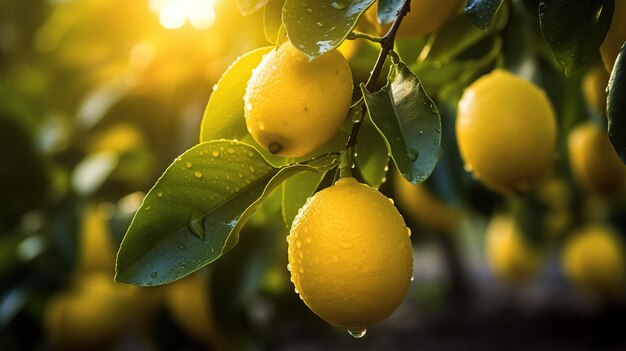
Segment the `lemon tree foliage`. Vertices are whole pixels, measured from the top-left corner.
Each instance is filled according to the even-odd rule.
[[[277,168],[268,163],[257,150],[246,144],[230,141],[212,141],[199,144],[186,152],[174,161],[146,196],[136,214],[122,243],[117,259],[117,271],[116,280],[146,286],[165,284],[186,276],[218,258],[238,243],[238,234],[244,224],[264,198],[286,178],[304,171],[317,172],[335,165],[336,157],[326,156],[305,164],[295,164]]]
[[[252,14],[261,9],[265,7],[265,6],[268,2],[268,0],[237,0],[237,4],[240,10],[243,15],[248,15]]]
[[[286,0],[268,0],[266,7],[264,9],[263,23],[264,27],[264,33],[267,40],[272,43],[276,43],[278,40],[279,33],[282,26],[282,11],[285,1]]]
[[[503,0],[469,0],[465,6],[465,12],[469,21],[477,27],[483,30],[487,30],[492,24],[497,12],[503,3]]]
[[[590,60],[598,51],[610,27],[614,9],[614,0],[579,0],[575,1],[541,0],[539,6],[539,14],[541,30],[545,41],[552,51],[559,65],[563,66],[566,76],[571,75]]]
[[[264,55],[271,51],[272,47],[264,47],[252,51],[240,57],[231,65],[218,82],[210,98],[205,110],[201,124],[200,141],[209,141],[223,138],[228,139],[242,139],[247,133],[246,124],[244,118],[244,106],[243,97],[245,93],[247,82],[252,75],[252,71],[261,61]]]
[[[622,162],[626,163],[626,44],[623,45],[613,68],[610,78],[608,88],[607,110],[608,126],[610,139]]]
[[[383,184],[386,179],[390,157],[384,139],[368,117],[363,122],[359,135],[364,142],[357,142],[355,149],[355,164],[362,178],[370,185],[377,189]]]
[[[371,120],[383,136],[388,149],[398,169],[405,178],[415,184],[422,182],[430,175],[436,164],[439,156],[441,136],[441,120],[436,106],[426,93],[418,78],[412,73],[404,63],[400,62],[395,64],[390,68],[387,85],[377,92],[369,92],[362,86],[363,93]]]
[[[360,16],[375,0],[341,0],[329,1],[307,0],[286,0],[283,10],[283,20],[289,40],[300,50],[312,60],[338,47],[347,36],[355,27]]]
[[[388,24],[394,21],[403,3],[403,0],[379,0],[378,2],[377,17],[381,24]]]

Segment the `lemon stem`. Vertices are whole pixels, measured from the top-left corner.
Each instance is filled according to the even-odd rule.
[[[339,178],[352,177],[352,166],[354,162],[353,157],[353,148],[349,148],[344,150],[341,154],[339,166]]]
[[[366,33],[355,31],[352,32],[347,35],[346,40],[364,39],[368,40],[372,42],[381,43],[382,39],[382,37],[376,36]]]
[[[369,77],[365,87],[369,91],[374,90],[383,68],[387,57],[392,50],[393,50],[396,34],[404,16],[410,11],[410,6],[411,0],[406,0],[400,9],[390,29],[380,40],[381,49],[375,65]],[[359,121],[354,123],[352,129],[351,133],[345,148],[348,151],[353,150],[357,141],[357,137],[363,118]],[[352,158],[353,152],[348,152],[348,157]],[[350,166],[353,162],[349,162]]]

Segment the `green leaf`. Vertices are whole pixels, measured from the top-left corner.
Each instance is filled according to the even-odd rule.
[[[608,88],[607,111],[609,137],[622,162],[626,163],[626,43],[622,46],[613,68],[609,81]]]
[[[438,32],[433,35],[432,43],[425,58],[434,62],[437,61],[442,64],[448,62],[469,48],[473,46],[491,34],[497,29],[496,25],[489,27],[487,31],[480,30],[475,26],[469,23],[465,15],[459,14],[452,19]]]
[[[573,1],[551,0],[541,0],[539,6],[540,27],[544,38],[559,64],[565,68],[565,76],[569,76],[586,63],[596,54],[605,37],[611,23],[614,9],[614,0],[577,0]]]
[[[239,9],[241,13],[245,16],[252,14],[264,7],[268,1],[269,0],[237,0],[237,4]]]
[[[338,0],[330,1],[308,0],[287,0],[283,9],[283,21],[290,41],[311,60],[312,60],[339,46],[346,37],[355,27],[360,15],[376,0]]]
[[[465,6],[464,10],[467,17],[472,24],[479,28],[483,30],[487,30],[491,25],[498,10],[501,6],[503,4],[503,0],[468,0]]]
[[[190,149],[174,161],[145,197],[126,234],[119,250],[116,266],[116,281],[145,286],[159,285],[171,282],[187,275],[214,261],[236,245],[239,233],[245,223],[266,196],[287,178],[304,171],[317,171],[336,165],[336,157],[323,157],[306,164],[294,164],[278,168],[271,165],[251,146],[238,142],[222,140],[203,143]]]
[[[204,112],[203,118],[201,123],[200,142],[209,141],[219,139],[240,139],[248,134],[244,116],[244,102],[243,98],[245,94],[247,83],[252,74],[252,70],[260,63],[264,55],[271,51],[274,47],[264,47],[249,52],[237,59],[222,76],[215,87]]]
[[[369,185],[377,189],[383,184],[386,176],[390,159],[384,139],[372,123],[370,118],[366,118],[361,125],[355,149],[356,153],[355,162],[364,181]]]
[[[399,10],[402,6],[404,2],[403,0],[378,0],[378,6],[377,17],[381,24],[387,24],[393,22],[395,19]]]
[[[440,150],[441,132],[441,122],[439,113],[436,107],[424,90],[419,80],[408,68],[404,63],[400,62],[393,65],[388,76],[388,83],[378,92],[370,93],[361,85],[367,107],[372,121],[382,135],[394,161],[399,171],[406,179],[415,184],[422,182],[430,175],[438,160]]]
[[[307,199],[314,194],[319,185],[327,172],[319,172],[317,173],[307,172],[296,175],[284,182],[281,187],[282,193],[282,216],[286,227],[290,227],[300,208],[305,204]]]
[[[279,32],[282,25],[282,10],[284,6],[286,0],[268,0],[267,4],[264,10],[264,17],[263,21],[264,25],[264,33],[267,40],[271,43],[276,44]]]

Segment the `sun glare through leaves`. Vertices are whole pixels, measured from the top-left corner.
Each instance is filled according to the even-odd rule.
[[[167,29],[178,29],[183,27],[188,21],[195,30],[205,30],[211,27],[215,20],[214,0],[150,0],[150,9],[159,16],[159,20],[162,26]]]

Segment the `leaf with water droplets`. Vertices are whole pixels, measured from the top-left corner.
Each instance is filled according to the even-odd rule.
[[[264,198],[287,178],[304,171],[315,171],[336,165],[336,157],[327,156],[306,164],[294,164],[282,167],[276,167],[267,162],[259,152],[247,144],[231,141],[222,140],[202,143],[188,150],[171,164],[147,195],[135,215],[122,243],[117,257],[116,276],[117,281],[146,286],[165,284],[183,277],[195,271],[217,259],[237,244],[240,230]],[[218,151],[220,156],[214,157],[214,151]],[[188,168],[186,162],[191,162],[193,166]]]
[[[606,35],[610,26],[614,10],[614,0],[578,0],[574,1],[558,0],[542,0],[539,4],[539,11],[540,27],[545,41],[550,48],[559,64],[564,68],[566,77],[571,75],[595,56]]]
[[[265,6],[268,1],[269,0],[237,0],[237,4],[239,9],[241,13],[245,16],[252,14],[261,9]]]
[[[610,78],[608,86],[607,112],[608,126],[608,131],[611,142],[621,160],[626,164],[626,42],[622,47],[614,65]]]
[[[273,47],[265,47],[251,51],[240,57],[234,62],[231,65],[218,81],[206,107],[201,124],[200,138],[200,142],[209,141],[219,139],[241,139],[248,134],[244,116],[244,102],[243,98],[245,94],[247,83],[252,74],[252,70],[260,63],[264,55],[273,49]]]
[[[441,121],[439,113],[436,107],[424,90],[419,80],[408,68],[404,63],[400,62],[391,66],[388,78],[388,83],[380,91],[372,93],[367,91],[363,84],[361,87],[370,118],[382,136],[400,173],[412,183],[417,184],[427,179],[433,170],[439,158],[441,137]]]
[[[477,27],[483,30],[487,30],[492,24],[496,13],[503,3],[503,0],[468,0],[464,10],[470,22]]]
[[[308,0],[287,0],[284,6],[282,18],[290,41],[312,61],[316,58],[329,51],[338,47],[350,32],[354,29],[359,18],[375,0],[342,0],[330,1]]]
[[[377,16],[380,23],[384,24],[388,24],[394,21],[400,8],[401,8],[404,2],[403,0],[378,0],[378,5]]]

